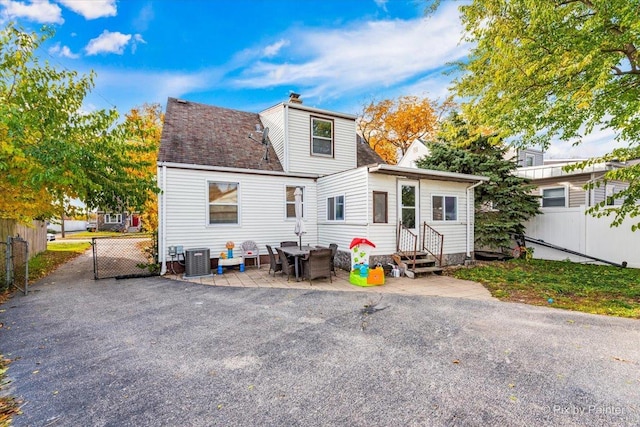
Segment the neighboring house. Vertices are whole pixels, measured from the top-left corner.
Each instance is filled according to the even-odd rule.
[[[125,211],[121,212],[110,212],[98,211],[97,216],[97,230],[102,231],[131,232],[139,232],[141,228],[140,214],[136,213],[130,213]]]
[[[541,208],[556,207],[577,207],[582,205],[590,207],[602,202],[622,189],[628,187],[628,183],[617,181],[601,185],[587,191],[584,187],[589,183],[602,183],[606,172],[613,169],[623,168],[627,164],[616,162],[611,162],[596,164],[583,169],[565,172],[564,167],[576,162],[572,162],[544,164],[537,166],[517,168],[516,174],[521,177],[529,179],[537,188],[537,194],[541,196]],[[607,203],[611,205],[621,204],[620,200],[615,200]]]
[[[524,167],[539,166],[544,164],[544,152],[541,150],[530,148],[516,148],[510,147],[505,154],[505,159],[514,159],[516,162],[518,167]]]
[[[484,177],[387,165],[367,144],[357,142],[355,116],[309,107],[294,98],[256,114],[168,98],[158,162],[159,206],[159,252],[164,274],[169,246],[208,248],[212,259],[216,259],[231,239],[238,246],[244,240],[256,240],[266,261],[265,245],[278,246],[281,241],[298,239],[294,232],[295,219],[294,194],[296,186],[303,189],[303,215],[306,231],[302,238],[303,244],[324,245],[339,244],[338,266],[350,268],[349,244],[354,237],[366,238],[376,244],[371,262],[389,262],[398,248],[399,219],[421,239],[427,224],[444,236],[444,263],[462,263],[473,252],[473,188],[486,181]],[[268,138],[263,138],[260,129],[268,129]]]
[[[634,218],[627,218],[620,227],[610,227],[613,216],[606,216],[599,218],[586,214],[587,209],[603,202],[615,209],[623,200],[609,198],[628,186],[627,182],[611,181],[604,184],[603,177],[607,171],[626,167],[629,163],[613,162],[595,164],[584,169],[565,172],[564,167],[580,160],[565,161],[560,163],[545,160],[543,165],[520,168],[516,171],[517,175],[528,179],[537,187],[535,191],[540,197],[542,215],[532,218],[526,224],[526,236],[545,242],[537,244],[529,242],[527,245],[534,248],[534,257],[544,259],[568,259],[581,262],[594,260],[546,246],[551,245],[619,264],[625,261],[631,267],[640,268],[640,252],[628,250],[640,246],[640,233],[631,231],[631,224],[638,221]],[[589,183],[602,183],[589,190],[583,187]]]
[[[417,168],[416,161],[426,156],[430,155],[430,152],[422,140],[416,138],[412,143],[407,149],[404,156],[401,157],[397,164],[400,167]]]

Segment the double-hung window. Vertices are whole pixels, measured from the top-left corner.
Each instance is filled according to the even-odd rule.
[[[239,224],[239,183],[229,182],[208,182],[208,220],[209,224]]]
[[[336,196],[327,198],[327,221],[343,221],[345,218],[345,200],[344,195],[339,195],[341,196]]]
[[[457,206],[457,196],[439,196],[434,195],[432,198],[432,221],[458,221],[457,215],[458,211]]]
[[[556,187],[554,188],[548,188],[542,189],[542,207],[566,207],[566,191],[565,187]]]
[[[315,117],[311,117],[311,154],[320,156],[333,157],[333,122],[334,121]]]
[[[304,218],[304,187],[290,186],[286,186],[286,201],[285,199],[286,218],[296,218],[295,209],[295,192],[296,188],[300,188],[302,191],[301,202],[302,200],[302,215]]]

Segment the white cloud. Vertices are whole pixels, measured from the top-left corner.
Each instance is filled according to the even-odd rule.
[[[617,148],[626,147],[628,143],[616,141],[616,133],[609,129],[602,130],[596,129],[590,134],[583,137],[580,143],[575,145],[570,142],[562,141],[553,141],[548,149],[545,153],[545,158],[556,159],[588,158],[601,156],[610,152]]]
[[[301,31],[286,38],[297,41],[287,51],[287,61],[277,57],[270,60],[263,58],[250,64],[235,82],[236,86],[248,88],[263,88],[288,85],[299,88],[306,98],[315,97],[332,98],[353,91],[376,87],[379,91],[401,85],[409,85],[439,69],[447,62],[464,58],[469,53],[468,45],[459,45],[459,35],[462,31],[458,17],[457,4],[446,3],[437,14],[428,19],[371,21],[358,24],[346,29],[333,29],[321,28]]]
[[[55,4],[50,3],[46,0],[35,0],[28,4],[18,1],[4,0],[0,0],[0,6],[5,7],[0,13],[3,21],[19,18],[23,18],[32,21],[45,24],[61,24],[65,21],[63,20],[60,7]]]
[[[386,5],[388,2],[388,0],[374,0],[375,4],[382,9],[382,10],[387,11]]]
[[[155,18],[155,14],[151,3],[149,3],[143,6],[138,15],[133,21],[134,27],[139,31],[146,31],[149,27],[150,22]]]
[[[73,11],[81,15],[86,19],[90,20],[103,17],[116,16],[117,14],[116,0],[57,0],[62,4]]]
[[[109,32],[108,30],[104,30],[102,34],[98,37],[90,40],[88,44],[85,48],[87,55],[95,55],[101,53],[106,53],[123,54],[125,48],[133,36],[129,34],[123,34],[119,32]]]
[[[269,45],[263,49],[263,56],[268,58],[276,56],[280,51],[282,48],[287,46],[291,43],[288,40],[282,39],[270,45]]]
[[[73,53],[68,46],[61,46],[60,43],[57,43],[51,47],[48,51],[50,55],[54,56],[58,56],[73,59],[77,59],[81,55],[75,54]]]
[[[138,44],[145,44],[147,43],[140,34],[135,34],[132,41],[131,46],[131,50],[132,54],[135,54]]]

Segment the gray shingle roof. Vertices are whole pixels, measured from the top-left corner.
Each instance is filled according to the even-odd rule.
[[[367,142],[358,135],[356,145],[357,143],[357,166],[359,167],[374,164],[387,164],[370,146]]]
[[[261,123],[258,114],[240,111],[168,98],[159,153],[159,161],[179,163],[273,171],[284,171],[271,145],[269,145],[269,161],[264,160],[265,146],[260,142],[261,136],[255,132],[255,125]],[[248,136],[252,132],[258,141],[251,140]]]
[[[264,160],[265,147],[260,141],[261,135],[256,133],[255,126],[261,122],[258,114],[207,105],[173,98],[168,98],[158,160],[166,162],[270,171],[283,171],[282,166],[272,146],[269,144],[269,161]],[[385,163],[375,151],[358,136],[357,141],[357,167],[378,163]],[[258,142],[248,138],[249,133],[253,133]]]

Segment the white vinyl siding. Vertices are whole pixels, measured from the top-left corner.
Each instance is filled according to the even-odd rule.
[[[286,219],[283,210],[285,186],[300,186],[305,188],[305,210],[316,213],[316,188],[314,180],[302,178],[192,170],[172,168],[167,168],[166,179],[166,188],[163,194],[166,205],[165,231],[166,235],[166,246],[182,245],[185,249],[194,248],[210,248],[211,257],[216,257],[225,250],[225,243],[230,240],[236,242],[236,248],[245,240],[254,240],[260,246],[260,253],[266,256],[265,244],[275,245],[284,240],[295,240],[294,222]],[[240,190],[240,213],[239,224],[209,225],[207,208],[208,182],[238,182]],[[316,215],[306,215],[305,222],[307,232],[302,239],[306,242],[316,244],[317,238]]]
[[[288,146],[285,154],[289,157],[283,162],[281,157],[281,163],[288,165],[288,171],[294,173],[311,173],[321,175],[327,175],[355,168],[357,164],[356,153],[356,139],[355,120],[338,117],[326,116],[316,113],[289,107],[286,111],[288,111]],[[312,155],[310,146],[311,142],[311,117],[333,121],[333,156]]]
[[[285,137],[284,114],[284,108],[282,104],[280,104],[260,113],[260,119],[263,126],[269,128],[269,133],[268,138],[275,152],[284,169],[286,167],[284,162],[285,156]]]
[[[368,173],[366,168],[359,168],[337,174],[331,175],[318,179],[318,209],[317,213],[319,245],[327,246],[331,243],[338,244],[339,250],[348,252],[351,240],[355,237],[368,237],[368,223],[367,219],[369,199],[367,195],[367,183]],[[338,195],[345,195],[345,221],[327,221],[327,198]]]
[[[427,224],[440,233],[444,235],[444,254],[464,253],[466,250],[467,226],[467,193],[466,189],[469,183],[462,183],[432,180],[421,180],[421,206],[422,218],[427,218]],[[432,203],[432,195],[439,195],[456,196],[458,204],[457,221],[431,221]],[[469,202],[472,203],[471,210],[473,215],[473,199]],[[475,241],[472,234],[470,242]],[[472,233],[473,233],[473,227],[471,227]]]

